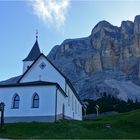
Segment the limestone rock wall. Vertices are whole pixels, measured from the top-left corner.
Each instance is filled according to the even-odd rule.
[[[135,16],[134,22],[130,21],[122,21],[121,27],[114,26],[106,21],[102,21],[97,24],[93,29],[90,36],[84,38],[74,39],[67,39],[60,45],[55,46],[49,54],[48,57],[71,81],[75,87],[81,98],[81,99],[90,98],[96,98],[100,97],[100,91],[98,87],[100,85],[104,85],[101,89],[108,89],[108,93],[112,92],[116,92],[118,94],[118,90],[110,89],[107,85],[103,84],[106,79],[128,80],[132,80],[132,81],[140,79],[140,68],[139,64],[140,50],[140,16]]]

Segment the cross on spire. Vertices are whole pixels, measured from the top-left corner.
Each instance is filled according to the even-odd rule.
[[[38,38],[38,30],[36,28],[36,41]]]

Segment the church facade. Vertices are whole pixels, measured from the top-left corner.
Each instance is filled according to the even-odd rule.
[[[82,104],[74,88],[66,76],[64,76],[46,56],[40,52],[38,42],[36,37],[36,41],[27,57],[23,61],[23,74],[0,82],[0,102],[4,102],[5,108],[4,114],[6,123],[21,122],[54,122],[60,119],[67,119],[82,120]]]

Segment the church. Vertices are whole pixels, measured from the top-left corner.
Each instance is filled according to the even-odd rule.
[[[23,73],[20,75],[0,82],[0,102],[4,102],[5,106],[4,115],[4,120],[6,123],[25,122],[55,122],[61,119],[65,119],[82,120],[82,104],[76,91],[73,86],[69,80],[44,54],[40,52],[38,41],[38,36],[36,36],[36,40],[30,52],[27,57],[23,61]]]

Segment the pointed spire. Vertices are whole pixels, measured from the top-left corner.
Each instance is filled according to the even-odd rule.
[[[29,54],[28,55],[23,61],[32,61],[36,60],[36,59],[40,54],[41,53],[38,42],[38,31],[36,31],[36,40]]]

